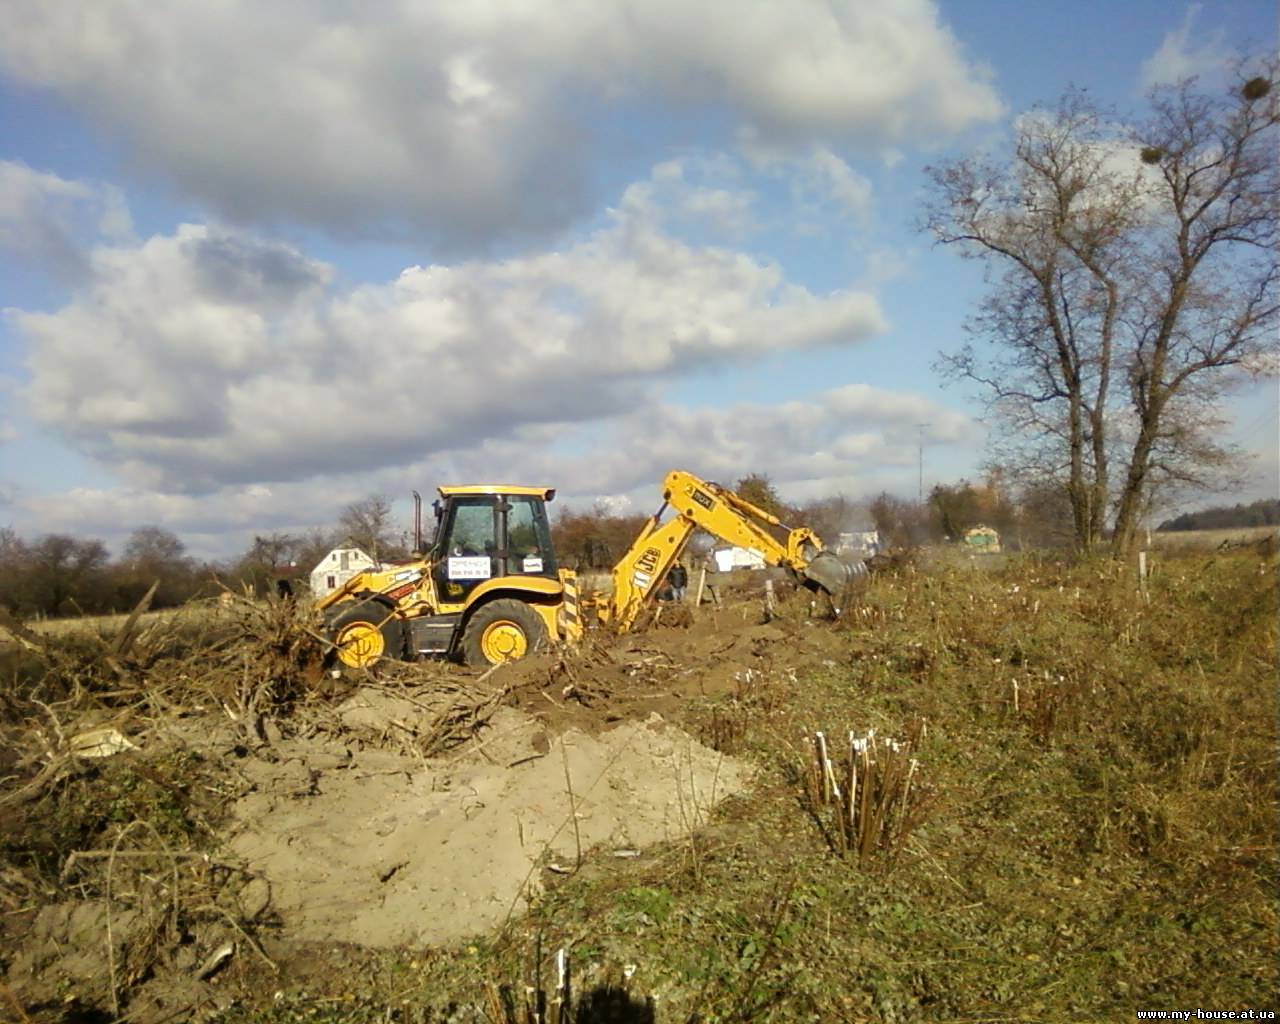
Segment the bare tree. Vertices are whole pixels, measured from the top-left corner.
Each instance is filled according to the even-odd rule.
[[[1246,77],[1242,64],[1234,90],[1226,98],[1203,95],[1191,81],[1153,97],[1154,116],[1134,133],[1144,163],[1159,172],[1149,196],[1159,207],[1142,249],[1143,273],[1132,275],[1134,298],[1126,376],[1136,427],[1114,525],[1116,551],[1131,548],[1152,484],[1164,479],[1198,484],[1200,467],[1221,460],[1227,453],[1213,436],[1219,420],[1211,411],[1222,390],[1224,371],[1259,368],[1280,310],[1277,224],[1280,181],[1277,142],[1280,108],[1275,61],[1262,74]]]
[[[78,610],[96,610],[99,604],[103,570],[110,560],[105,544],[95,539],[79,539],[65,534],[50,534],[42,537],[30,549],[29,567],[31,592],[35,609],[47,615],[65,614]]]
[[[347,506],[339,518],[339,526],[342,533],[349,538],[376,560],[396,545],[392,530],[392,512],[390,500],[384,495],[376,494]]]
[[[154,607],[163,607],[178,603],[190,597],[196,585],[194,563],[185,555],[185,544],[174,533],[159,526],[150,525],[137,528],[130,535],[125,545],[122,562],[117,568],[122,599],[127,604],[135,603],[153,583],[159,585],[153,600]]]
[[[752,473],[736,481],[733,490],[742,498],[769,514],[784,518],[788,515],[788,510],[778,494],[776,488],[767,474],[759,473]]]
[[[1203,483],[1205,467],[1221,466],[1230,453],[1216,438],[1215,401],[1262,353],[1264,332],[1276,319],[1276,108],[1275,65],[1248,78],[1241,63],[1235,87],[1223,95],[1205,95],[1193,80],[1152,94],[1152,116],[1145,124],[1125,125],[1073,89],[1052,110],[1036,110],[1018,119],[1012,155],[1006,161],[970,158],[931,168],[933,188],[924,223],[937,239],[986,264],[996,284],[968,327],[973,337],[990,344],[982,352],[972,344],[941,360],[945,372],[980,385],[1000,426],[995,444],[1001,460],[1030,480],[1058,480],[1069,503],[1077,547],[1088,551],[1102,540],[1114,502],[1113,549],[1119,554],[1131,548],[1143,508],[1160,482]]]
[[[291,566],[297,559],[297,552],[301,542],[297,536],[289,533],[274,532],[266,535],[255,535],[252,546],[245,558],[267,569],[273,569]]]
[[[0,527],[0,608],[6,608],[13,612],[23,608],[27,596],[26,572],[29,555],[28,547],[11,527]]]
[[[869,509],[872,520],[884,543],[892,549],[911,549],[931,540],[928,508],[923,504],[898,498],[882,491],[871,503]]]
[[[810,527],[829,545],[838,545],[841,533],[865,530],[872,525],[872,518],[866,503],[854,502],[842,494],[822,498],[812,499],[795,511],[794,524]]]
[[[185,545],[174,533],[158,526],[145,526],[135,529],[130,535],[124,547],[124,561],[132,567],[158,572],[172,565],[182,563],[185,569]]]

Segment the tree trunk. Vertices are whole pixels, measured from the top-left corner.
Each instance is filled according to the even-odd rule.
[[[1122,559],[1132,553],[1135,545],[1148,473],[1150,458],[1158,415],[1149,412],[1141,426],[1139,435],[1135,443],[1124,487],[1120,496],[1112,540],[1112,553]]]

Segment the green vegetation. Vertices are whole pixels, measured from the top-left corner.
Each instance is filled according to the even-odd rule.
[[[1162,531],[1180,531],[1237,528],[1276,525],[1280,525],[1280,499],[1254,501],[1248,505],[1218,506],[1191,513],[1185,513],[1161,523],[1158,529]]]
[[[577,1020],[690,1021],[1007,1021],[1128,1020],[1137,1008],[1272,1008],[1277,982],[1276,566],[1252,554],[1162,561],[1143,603],[1130,570],[1117,563],[1069,565],[1024,559],[998,571],[904,569],[874,581],[864,608],[837,629],[829,662],[808,673],[771,670],[733,696],[690,706],[686,727],[764,766],[758,791],[728,804],[696,838],[628,861],[597,854],[573,877],[547,875],[550,888],[533,912],[498,935],[457,950],[376,954],[346,950],[339,969],[237,1011],[232,1020],[383,1020],[389,1006],[404,1020],[485,1020],[494,986],[550,985],[554,950],[569,947],[583,1001],[618,997],[626,1012]],[[816,728],[902,737],[920,717],[928,723],[917,752],[924,821],[894,853],[862,862],[837,856],[804,806],[805,736]]]

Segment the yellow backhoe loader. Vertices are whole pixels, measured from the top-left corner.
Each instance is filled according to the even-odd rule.
[[[556,494],[552,488],[482,485],[440,487],[435,507],[437,527],[433,546],[423,554],[420,500],[415,492],[415,560],[379,566],[360,572],[316,604],[339,661],[353,668],[369,667],[382,658],[411,659],[425,654],[458,657],[470,664],[494,664],[519,658],[549,642],[573,642],[582,637],[584,607],[598,624],[622,632],[633,626],[698,528],[721,540],[759,552],[768,563],[790,569],[807,587],[833,597],[840,594],[854,571],[824,549],[818,537],[806,528],[788,528],[778,519],[726,489],[682,471],[673,471],[664,479],[662,504],[612,571],[613,593],[579,602],[575,573],[558,567],[545,506]]]
[[[379,566],[360,572],[317,603],[340,662],[352,667],[368,667],[383,658],[412,659],[420,655],[459,656],[469,664],[489,664],[518,659],[550,640],[565,640],[580,635],[572,573],[557,567],[546,509],[555,489],[498,485],[439,487],[440,499],[435,502],[437,525],[433,546],[423,552],[420,500],[415,492],[415,560]]]

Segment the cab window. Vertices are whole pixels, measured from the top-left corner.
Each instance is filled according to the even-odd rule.
[[[456,498],[443,526],[443,547],[435,572],[441,598],[445,603],[462,603],[473,589],[485,581],[500,574],[500,565],[497,558],[496,525],[493,499],[488,496]]]
[[[508,524],[508,571],[513,574],[554,575],[556,570],[545,513],[542,505],[531,498],[523,496],[513,496],[509,499]]]
[[[454,514],[448,549],[444,555],[458,557],[490,555],[496,550],[493,508],[490,500],[483,498],[475,501],[459,500],[454,507]]]

